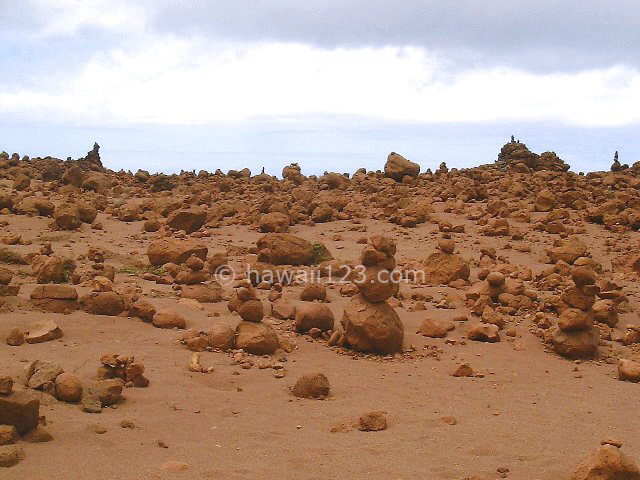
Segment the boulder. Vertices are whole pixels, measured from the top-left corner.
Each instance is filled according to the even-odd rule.
[[[241,349],[248,353],[256,355],[269,355],[275,352],[279,347],[280,343],[275,329],[270,325],[260,322],[249,322],[241,321],[236,328],[236,348]]]
[[[326,376],[321,373],[316,373],[314,374],[309,374],[299,377],[292,389],[292,394],[297,397],[311,399],[323,399],[329,396],[330,389],[330,385]]]
[[[422,323],[420,329],[420,334],[432,338],[443,338],[447,336],[448,332],[454,330],[455,326],[453,322],[441,319],[425,318]]]
[[[258,225],[261,232],[266,233],[284,233],[288,231],[290,223],[290,218],[285,214],[281,212],[272,212],[261,216]]]
[[[54,320],[42,320],[31,324],[30,324],[26,338],[26,342],[30,344],[42,343],[60,338],[63,336],[63,332]]]
[[[163,312],[156,312],[152,319],[152,324],[157,328],[170,329],[175,328],[182,329],[186,328],[186,320],[180,315],[176,313],[172,312],[165,311]]]
[[[410,161],[401,155],[394,152],[391,152],[388,157],[384,167],[385,177],[392,178],[397,181],[402,181],[405,176],[416,177],[420,172],[420,166],[416,163]]]
[[[450,254],[442,252],[434,252],[422,262],[421,269],[424,273],[424,275],[420,272],[416,273],[416,280],[421,283],[428,285],[445,285],[458,279],[467,280],[470,275],[470,264],[457,254]]]
[[[467,333],[467,337],[471,340],[476,341],[492,343],[500,341],[499,328],[497,325],[485,323],[478,323],[470,326]]]
[[[206,221],[207,217],[206,211],[198,209],[190,209],[182,210],[174,210],[169,216],[167,222],[168,226],[176,230],[183,230],[188,234],[192,233],[200,229]]]
[[[322,331],[326,331],[333,330],[334,326],[334,315],[328,306],[322,303],[301,303],[296,308],[294,328],[298,333],[307,333],[311,328],[316,328]]]
[[[258,257],[259,261],[276,265],[311,265],[314,260],[314,246],[306,240],[287,233],[269,233],[260,238],[257,242],[258,250]]]
[[[70,373],[65,372],[57,376],[55,382],[55,388],[56,398],[61,401],[69,403],[76,403],[80,401],[82,397],[83,389],[82,383],[78,377]]]
[[[597,330],[593,329],[578,331],[564,331],[557,328],[552,331],[551,341],[554,348],[557,353],[565,357],[572,359],[583,359],[592,358],[595,354],[600,341],[600,336]]]
[[[626,359],[621,359],[618,363],[618,379],[622,381],[636,382],[640,382],[640,363],[632,360]]]
[[[149,246],[147,253],[150,264],[154,266],[161,266],[167,263],[181,264],[185,262],[193,255],[205,261],[208,251],[207,247],[200,243],[189,240],[178,240],[163,238],[152,242]]]
[[[222,323],[215,323],[209,330],[204,333],[209,347],[223,351],[227,351],[234,348],[235,340],[235,332],[229,325]]]
[[[387,354],[402,352],[404,333],[404,326],[394,309],[385,302],[375,303],[370,303],[360,294],[355,296],[345,308],[341,322],[344,329],[344,339],[346,343],[356,350]]]
[[[7,396],[0,396],[0,424],[5,425],[11,425],[15,427],[19,434],[24,434],[37,427],[39,420],[39,414],[40,402],[37,396],[32,392],[27,390],[19,392],[15,392]]]

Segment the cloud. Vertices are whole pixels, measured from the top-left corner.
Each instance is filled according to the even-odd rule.
[[[320,0],[301,2],[297,0],[248,0],[193,2],[187,3],[176,0],[153,0],[146,3],[151,26],[160,31],[188,35],[198,34],[214,38],[241,41],[299,42],[325,48],[399,47],[408,46],[420,47],[447,57],[458,67],[486,65],[563,71],[625,64],[640,67],[640,55],[636,47],[640,42],[640,4],[635,0],[493,0],[396,0]]]
[[[551,121],[570,125],[593,126],[627,125],[640,122],[640,72],[633,68],[619,66],[596,70],[560,73],[534,73],[507,67],[485,67],[451,73],[442,58],[417,47],[379,47],[327,49],[292,43],[217,43],[202,39],[189,39],[172,36],[147,36],[144,41],[127,48],[114,48],[96,54],[72,71],[54,72],[33,80],[30,85],[0,83],[0,113],[29,121],[105,125],[199,125],[218,122],[237,122],[263,117],[283,119],[317,115],[362,116],[397,122],[442,122]]]

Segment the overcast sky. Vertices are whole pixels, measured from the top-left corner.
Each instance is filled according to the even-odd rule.
[[[640,4],[637,0],[477,0],[267,0],[190,1],[158,0],[124,1],[116,0],[0,0],[0,149],[33,155],[79,156],[98,140],[108,168],[164,170],[264,167],[277,174],[284,164],[297,160],[308,174],[329,169],[352,171],[359,167],[381,168],[389,151],[396,150],[429,168],[445,160],[452,166],[469,166],[493,161],[500,147],[512,133],[536,150],[554,150],[577,170],[607,169],[616,148],[625,163],[640,160]]]

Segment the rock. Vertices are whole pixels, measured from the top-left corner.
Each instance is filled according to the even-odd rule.
[[[364,414],[360,417],[357,425],[356,426],[358,430],[367,432],[372,431],[379,431],[387,429],[387,421],[384,412],[373,411]]]
[[[37,427],[26,434],[22,437],[22,440],[28,443],[45,443],[53,440],[52,435],[45,429],[41,427]]]
[[[458,365],[451,375],[455,377],[473,377],[475,374],[471,366],[467,363],[463,363],[463,364]]]
[[[471,325],[467,333],[467,338],[474,341],[489,342],[489,343],[500,342],[499,327],[493,324],[482,323],[478,323],[474,325]]]
[[[25,337],[23,333],[17,328],[13,328],[10,332],[6,340],[7,345],[12,346],[18,346],[22,345],[25,341]]]
[[[6,468],[13,467],[26,457],[23,450],[20,446],[14,445],[6,445],[4,446],[0,446],[0,467]]]
[[[571,480],[640,480],[640,471],[633,461],[619,450],[621,449],[611,445],[603,445],[590,453],[579,465],[577,469],[571,477]]]
[[[321,373],[316,373],[314,374],[309,374],[299,377],[295,385],[292,390],[292,394],[297,397],[312,399],[323,399],[329,396],[330,385],[326,376]]]
[[[41,343],[57,339],[63,337],[63,332],[54,320],[43,320],[30,324],[26,338],[26,343],[32,344]]]
[[[397,294],[399,288],[398,277],[394,278],[393,273],[383,266],[377,265],[366,266],[363,275],[358,275],[354,282],[360,293],[367,301],[375,303],[383,302]]]
[[[268,263],[275,265],[311,265],[314,260],[314,246],[308,241],[290,234],[282,233],[269,233],[260,238],[257,242],[258,252],[258,261]]]
[[[29,298],[36,300],[46,299],[65,300],[74,301],[78,299],[78,294],[75,288],[69,285],[53,284],[46,284],[42,285],[37,285],[32,291]]]
[[[243,302],[239,305],[237,311],[241,318],[246,321],[255,322],[260,322],[264,316],[264,310],[262,302],[259,299],[255,298]]]
[[[308,283],[303,290],[300,295],[300,300],[308,302],[311,302],[316,300],[320,301],[324,301],[326,298],[326,288],[322,283]]]
[[[402,181],[405,176],[416,177],[420,172],[420,166],[417,164],[408,160],[401,155],[394,152],[391,152],[388,157],[384,167],[385,176],[393,179],[399,182]]]
[[[90,314],[99,315],[116,316],[123,312],[125,308],[124,302],[121,296],[117,293],[113,291],[108,291],[106,292],[92,292],[81,299],[85,311]]]
[[[418,282],[428,285],[445,285],[458,279],[467,280],[470,275],[470,266],[463,258],[456,254],[450,254],[442,252],[434,252],[420,264],[422,272],[416,272]]]
[[[173,312],[164,311],[162,312],[158,312],[153,316],[152,321],[153,326],[159,328],[168,329],[175,328],[182,329],[186,328],[186,320],[182,316],[178,314]]]
[[[590,329],[593,325],[593,316],[588,312],[574,308],[567,308],[562,313],[558,321],[559,328],[564,331],[576,331]]]
[[[271,314],[274,318],[282,320],[293,319],[295,318],[297,307],[293,304],[287,300],[281,298],[274,301],[271,306]]]
[[[46,257],[39,263],[33,265],[34,271],[36,275],[36,280],[38,284],[59,283],[63,283],[67,282],[73,266],[71,262],[67,262],[66,260],[59,257],[54,256],[52,257]]]
[[[256,355],[269,355],[275,352],[279,347],[279,342],[277,334],[273,327],[264,323],[249,322],[241,321],[236,328],[236,348],[241,349],[248,353]]]
[[[178,240],[163,238],[151,243],[148,248],[147,254],[150,264],[154,266],[161,266],[167,263],[181,264],[185,262],[193,255],[205,261],[208,252],[208,248],[202,244],[191,240]]]
[[[387,354],[394,353],[402,351],[404,332],[403,324],[395,311],[386,302],[376,303],[369,303],[360,295],[356,295],[345,308],[343,317],[341,322],[344,329],[344,339],[346,343],[356,350]]]
[[[16,443],[19,438],[19,436],[15,426],[11,425],[0,425],[0,446],[2,446]]]
[[[321,331],[326,331],[333,330],[334,326],[334,315],[327,305],[320,303],[304,303],[297,306],[296,310],[294,327],[297,333],[305,333],[315,327]]]
[[[561,241],[559,246],[550,249],[547,253],[552,263],[556,263],[561,260],[571,265],[579,258],[587,255],[587,247],[578,237],[574,235],[565,240]]]
[[[223,351],[227,351],[234,348],[235,338],[235,332],[229,325],[222,323],[216,323],[205,333],[205,337],[210,347],[216,349]]]
[[[420,334],[432,338],[443,338],[447,336],[448,332],[455,329],[454,323],[446,320],[439,319],[425,318],[422,323],[420,329]]]
[[[26,369],[27,386],[30,388],[50,392],[53,396],[55,389],[55,381],[58,376],[65,372],[58,364],[51,362],[36,361],[29,365]]]
[[[168,218],[167,223],[168,226],[176,230],[184,230],[188,235],[200,229],[206,221],[207,216],[206,211],[197,209],[191,209],[189,210],[176,210],[171,213]]]
[[[61,401],[69,403],[76,403],[80,401],[82,397],[83,389],[82,383],[78,377],[70,373],[62,373],[56,377],[55,383],[56,393],[56,398]]]
[[[100,402],[102,407],[110,406],[120,401],[122,397],[122,390],[124,385],[124,381],[118,378],[108,379],[96,381],[88,387],[87,393],[85,396],[97,398]]]
[[[534,209],[538,212],[549,212],[553,210],[556,206],[557,200],[554,194],[548,189],[544,189],[537,194],[535,200],[534,205]]]
[[[579,359],[592,358],[595,354],[600,340],[600,336],[596,329],[569,332],[556,329],[552,331],[551,341],[556,352],[561,355],[573,359]]]
[[[626,359],[621,359],[618,363],[618,379],[622,381],[636,382],[640,382],[640,363],[632,360]]]
[[[184,298],[193,299],[201,303],[217,303],[223,301],[222,290],[217,282],[213,282],[212,284],[206,285],[201,284],[191,285],[185,285],[181,287],[180,297]]]
[[[12,377],[10,376],[0,376],[0,395],[7,395],[11,394],[13,390],[13,386],[14,382]]]
[[[452,254],[454,253],[455,249],[455,242],[451,239],[440,239],[438,242],[438,248],[445,253]]]
[[[19,434],[24,434],[32,429],[37,427],[39,420],[39,414],[40,402],[37,396],[32,392],[26,390],[19,392],[15,392],[7,396],[0,396],[0,424],[14,426]]]
[[[617,309],[614,301],[606,299],[607,300],[599,300],[595,302],[592,308],[593,317],[597,322],[605,324],[611,327],[614,327],[618,324],[619,320]]]
[[[488,274],[486,278],[487,282],[493,287],[499,287],[505,284],[505,279],[504,274],[500,273],[502,272],[493,271]]]
[[[284,233],[289,230],[290,222],[290,218],[285,214],[281,212],[273,212],[261,216],[258,225],[261,232],[266,233]]]
[[[146,322],[151,322],[156,312],[155,308],[148,300],[140,299],[130,305],[129,310],[129,315],[134,317],[139,318]]]
[[[75,204],[68,203],[64,203],[55,208],[53,215],[53,217],[58,228],[62,230],[74,230],[78,228],[82,225],[78,208]]]

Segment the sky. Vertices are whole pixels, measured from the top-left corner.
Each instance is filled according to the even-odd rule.
[[[512,134],[538,152],[553,150],[577,171],[607,170],[617,149],[623,164],[640,161],[640,3],[636,0],[439,0],[226,0],[139,0],[0,0],[0,150],[35,156],[80,157],[98,141],[105,166],[112,169],[161,171],[250,169],[279,175],[283,166],[296,161],[306,174],[382,169],[388,153],[395,150],[426,168],[436,168],[443,160],[451,167],[468,167],[494,161],[499,150]]]

